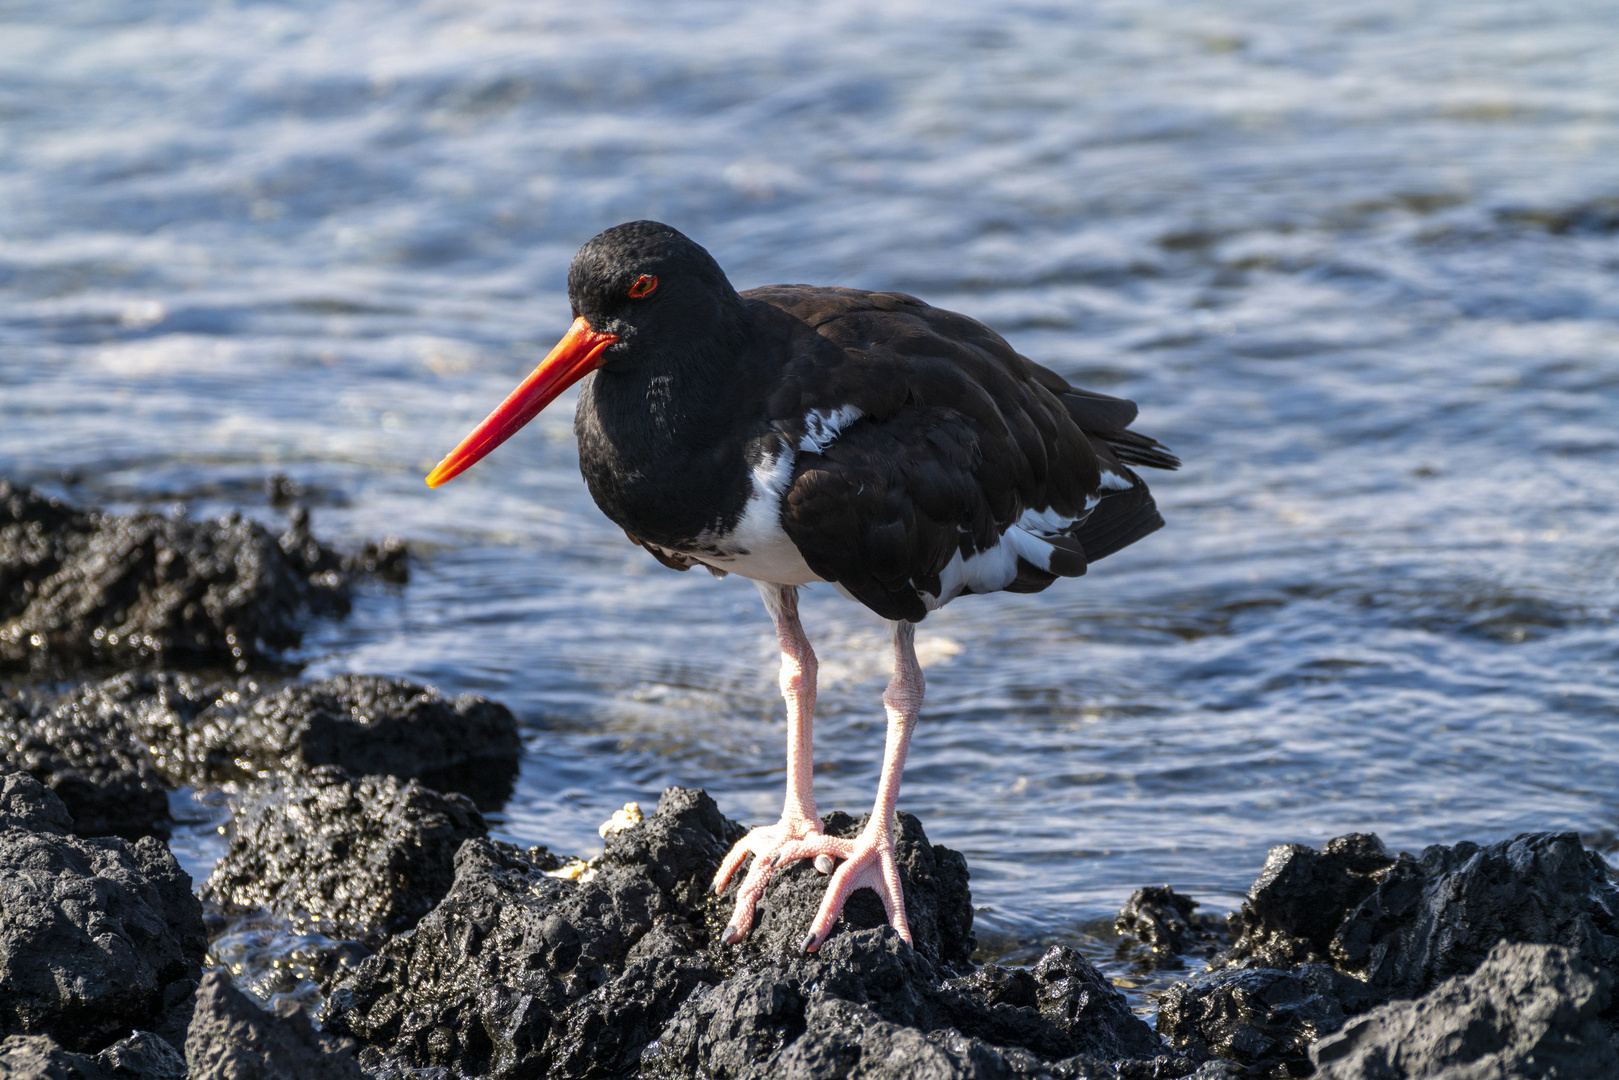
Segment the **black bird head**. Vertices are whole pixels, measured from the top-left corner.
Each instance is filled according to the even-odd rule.
[[[735,345],[745,328],[745,309],[722,270],[706,250],[669,226],[650,221],[637,221],[607,229],[586,243],[569,266],[569,296],[575,318],[569,331],[532,374],[427,476],[428,485],[435,488],[466,470],[520,429],[567,388],[599,367],[624,370],[651,363],[672,371]]]
[[[583,318],[594,331],[614,335],[619,341],[608,349],[604,364],[616,366],[655,349],[660,353],[725,335],[742,315],[743,305],[720,266],[705,249],[671,227],[655,221],[636,221],[613,227],[595,236],[580,249],[569,266],[568,291],[574,317]]]

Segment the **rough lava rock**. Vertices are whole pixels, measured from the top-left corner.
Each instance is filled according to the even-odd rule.
[[[583,874],[547,853],[475,838],[460,848],[450,894],[407,935],[394,938],[331,985],[323,1023],[368,1045],[361,1060],[377,1076],[427,1067],[471,1077],[758,1076],[903,1075],[878,1064],[904,1046],[900,1060],[951,1069],[936,1075],[1116,1075],[1110,1061],[1129,1058],[1149,1074],[1182,1075],[1167,1066],[1157,1039],[1114,988],[1084,959],[1066,947],[1052,950],[1033,971],[1000,979],[966,976],[950,982],[971,947],[971,909],[964,859],[928,843],[919,822],[902,814],[897,852],[918,947],[908,946],[884,923],[875,897],[876,926],[852,911],[814,956],[797,948],[828,880],[804,862],[778,872],[761,903],[759,922],[740,947],[719,944],[733,898],[713,896],[709,886],[722,855],[744,833],[701,791],[669,789],[650,819],[609,836],[603,857]],[[859,828],[848,815],[828,815],[832,832]]]
[[[1197,913],[1198,901],[1177,893],[1168,885],[1144,887],[1135,891],[1115,917],[1114,926],[1119,934],[1134,937],[1154,953],[1176,955],[1191,953],[1213,955],[1224,942],[1225,919]]]
[[[142,835],[168,836],[172,823],[164,780],[152,767],[148,754],[131,740],[107,736],[107,725],[86,717],[74,709],[51,710],[28,697],[0,699],[0,755],[9,767],[26,772],[56,793],[72,814],[74,831],[84,836],[119,835],[132,839]]]
[[[1537,833],[1482,847],[1471,843],[1429,847],[1418,857],[1390,854],[1374,836],[1360,834],[1334,839],[1320,852],[1296,844],[1274,848],[1231,927],[1241,935],[1209,972],[1168,992],[1160,1003],[1158,1029],[1178,1051],[1222,1054],[1260,1070],[1308,1071],[1304,1048],[1353,1016],[1386,1001],[1422,996],[1447,979],[1472,974],[1499,941],[1567,947],[1582,961],[1609,972],[1619,967],[1619,894],[1601,857],[1583,848],[1576,834]]]
[[[1310,1049],[1318,1080],[1550,1080],[1602,1080],[1619,1076],[1619,1053],[1599,1017],[1611,1000],[1614,977],[1584,961],[1574,950],[1557,946],[1499,942],[1472,974],[1447,979],[1418,1000],[1390,1002],[1358,1018]]]
[[[575,880],[550,875],[563,863],[542,849],[523,850],[484,839],[469,840],[456,855],[455,879],[448,895],[409,935],[394,938],[332,985],[324,1015],[326,1029],[354,1036],[374,1049],[362,1057],[371,1068],[380,1051],[410,1066],[441,1066],[465,1076],[576,1075],[592,1070],[590,1062],[633,1058],[696,984],[720,978],[707,961],[693,955],[709,938],[694,909],[727,846],[740,832],[704,794],[671,789],[648,821],[610,837],[599,867]],[[569,1043],[569,1029],[591,1035],[589,1047]],[[634,1015],[627,1028],[614,1025]]]
[[[1313,1041],[1339,1029],[1350,1014],[1367,1010],[1385,999],[1366,985],[1323,964],[1311,963],[1284,970],[1264,968],[1231,970],[1212,977],[1174,984],[1160,999],[1157,1031],[1174,1047],[1198,1060],[1214,1056],[1267,1071],[1279,1065],[1285,1074],[1304,1065]]]
[[[245,670],[300,642],[300,618],[305,611],[345,614],[350,604],[351,578],[360,565],[325,548],[309,535],[306,512],[280,538],[236,513],[213,521],[196,521],[144,511],[124,516],[77,509],[0,479],[0,670],[61,672],[90,666],[171,665]]]
[[[763,1078],[768,1077],[895,1076],[1115,1075],[1110,1063],[1129,1058],[1150,1071],[1170,1064],[1149,1027],[1131,1012],[1124,998],[1090,963],[1066,946],[1053,947],[1031,971],[1004,978],[1000,969],[947,981],[923,954],[905,945],[889,927],[835,935],[815,954],[745,969],[710,991],[690,997],[662,1033],[657,1050],[648,1054],[646,1074],[657,1077]]]
[[[450,701],[432,689],[401,679],[351,675],[294,684],[267,693],[253,680],[212,681],[174,672],[132,672],[79,686],[60,694],[0,698],[0,751],[11,766],[28,772],[57,792],[74,815],[76,831],[84,835],[166,835],[171,823],[165,788],[252,780],[271,772],[303,773],[318,765],[340,765],[352,773],[419,777],[432,788],[465,791],[486,810],[500,806],[509,796],[523,750],[516,720],[506,707],[469,693]]]
[[[265,1012],[234,987],[222,973],[215,971],[206,975],[198,992],[195,1014],[186,1039],[185,1054],[191,1080],[361,1080],[364,1076],[355,1060],[353,1042],[315,1030],[305,1013],[290,1004],[280,1012]]]
[[[202,890],[203,896],[229,911],[268,910],[289,917],[309,916],[367,939],[406,931],[444,898],[453,880],[457,851],[465,840],[484,837],[488,827],[472,802],[463,795],[442,795],[415,782],[388,776],[350,777],[337,766],[320,766],[305,776],[290,776],[267,788],[254,790],[234,815],[231,843]]]
[[[186,1080],[187,1070],[184,1058],[170,1043],[154,1033],[138,1031],[101,1051],[97,1056],[98,1063],[113,1077],[128,1080]]]
[[[197,985],[206,944],[200,904],[191,891],[191,881],[162,843],[149,837],[132,844],[115,838],[85,839],[67,834],[68,814],[58,798],[26,774],[12,773],[0,778],[0,1034],[48,1034],[70,1051],[98,1051],[135,1027],[158,1027],[166,1011],[181,1003]]]
[[[149,1032],[136,1032],[92,1056],[69,1051],[48,1035],[12,1035],[0,1042],[0,1080],[188,1080],[185,1060],[165,1040]]]
[[[109,1075],[95,1057],[66,1050],[51,1037],[44,1035],[12,1035],[0,1042],[0,1077],[4,1080],[108,1080]]]
[[[223,697],[187,730],[186,751],[198,778],[220,783],[266,770],[302,771],[322,765],[339,765],[355,775],[380,774],[420,779],[430,787],[466,792],[486,808],[497,806],[509,796],[523,750],[516,720],[508,708],[476,694],[464,694],[450,701],[433,689],[401,679],[343,674],[323,681],[294,683],[268,695]]]

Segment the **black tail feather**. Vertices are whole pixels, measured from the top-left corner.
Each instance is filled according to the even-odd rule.
[[[1114,553],[1159,529],[1165,524],[1146,485],[1132,476],[1136,485],[1129,490],[1106,496],[1073,535],[1083,546],[1087,560],[1092,563]]]
[[[1179,469],[1181,461],[1155,440],[1143,434],[1129,430],[1115,430],[1099,433],[1101,438],[1112,448],[1120,461],[1129,464],[1168,470]]]

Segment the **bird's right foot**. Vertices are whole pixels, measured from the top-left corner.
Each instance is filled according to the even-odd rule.
[[[814,858],[817,871],[831,873],[833,857],[841,858],[848,841],[826,836],[819,820],[793,815],[785,815],[778,824],[753,829],[733,847],[722,862],[714,880],[714,894],[722,894],[737,870],[750,854],[753,861],[741,885],[731,919],[722,937],[723,944],[736,944],[751,930],[758,901],[776,868],[799,859]]]

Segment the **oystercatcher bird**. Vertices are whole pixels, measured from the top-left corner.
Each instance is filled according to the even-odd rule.
[[[775,867],[806,857],[833,877],[802,945],[815,952],[853,890],[869,886],[881,897],[895,931],[911,941],[893,850],[894,813],[907,750],[924,695],[913,630],[927,613],[966,593],[1036,592],[1162,527],[1154,501],[1131,465],[1173,469],[1180,463],[1158,443],[1134,431],[1135,403],[1079,389],[1018,353],[980,322],[900,293],[799,285],[767,286],[738,294],[709,252],[668,225],[640,220],[606,230],[586,243],[572,261],[567,282],[574,321],[561,341],[524,382],[426,477],[435,488],[467,469],[520,429],[569,386],[583,380],[575,420],[582,473],[599,508],[666,567],[739,574],[755,581],[778,635],[788,727],[786,800],[780,822],[752,830],[724,859],[713,884],[719,894],[752,854],[724,940],[734,944],[751,928],[756,905]],[[813,795],[811,729],[818,667],[797,611],[797,588],[824,581],[890,623],[895,671],[883,699],[889,725],[873,814],[856,840],[825,836]]]

